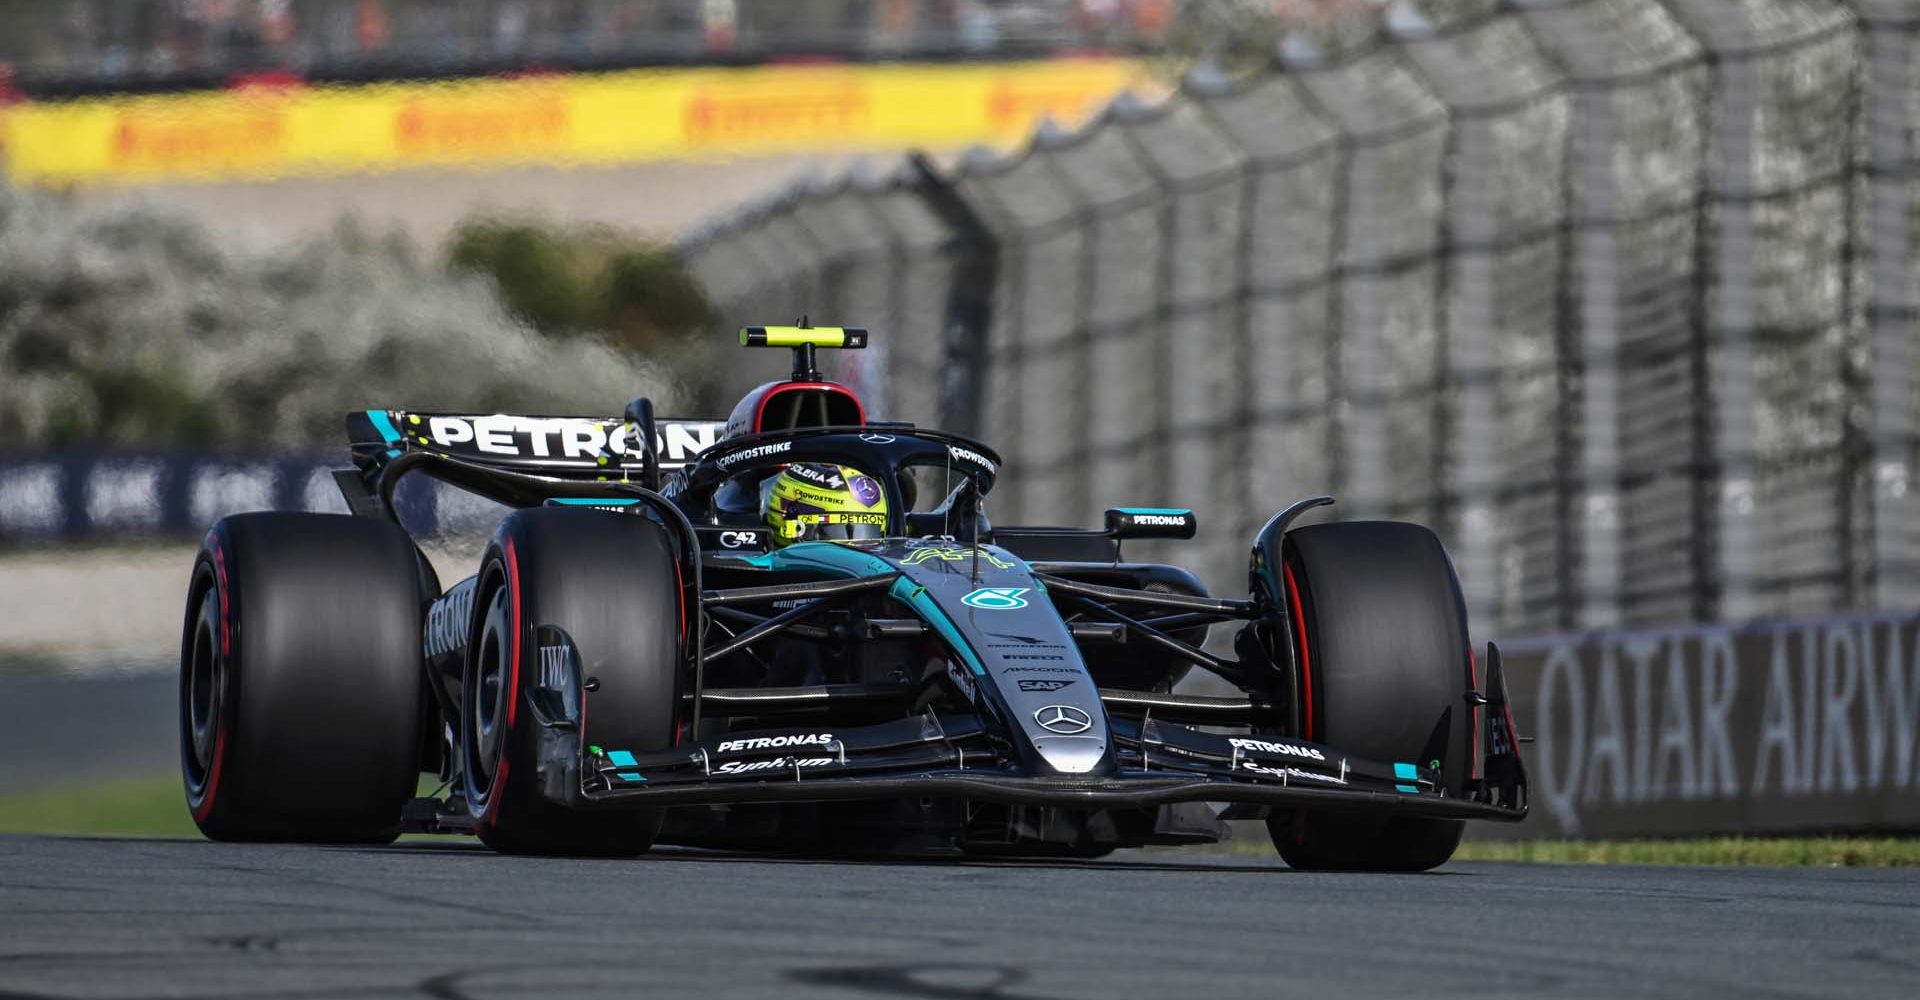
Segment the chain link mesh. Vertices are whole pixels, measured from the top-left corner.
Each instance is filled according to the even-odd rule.
[[[1078,131],[1044,128],[1017,154],[969,153],[947,171],[802,186],[689,239],[683,253],[725,316],[751,322],[812,312],[876,328],[887,349],[888,417],[971,425],[1008,459],[994,509],[999,522],[1093,524],[1104,506],[1133,503],[1193,505],[1205,526],[1197,548],[1128,551],[1192,564],[1222,593],[1243,588],[1247,539],[1271,511],[1304,494],[1335,493],[1338,516],[1406,518],[1434,525],[1452,550],[1477,627],[1512,633],[1912,606],[1920,600],[1920,546],[1912,478],[1920,421],[1915,161],[1920,152],[1920,10],[1895,0],[1437,0],[1392,5],[1369,35],[1325,47],[1290,39],[1264,75],[1231,84],[1201,70],[1153,107],[1124,96]],[[942,391],[942,376],[972,342],[984,346],[977,396]],[[940,188],[979,221],[971,236],[921,208]],[[984,251],[998,255],[990,287],[965,287],[959,263]],[[981,296],[986,323],[956,322],[956,300]]]

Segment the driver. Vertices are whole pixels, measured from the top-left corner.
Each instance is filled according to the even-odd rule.
[[[806,463],[787,466],[781,473],[766,480],[761,487],[761,512],[771,531],[774,548],[802,541],[880,538],[885,536],[888,508],[880,481],[847,466]]]

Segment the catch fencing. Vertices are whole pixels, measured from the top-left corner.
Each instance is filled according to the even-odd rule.
[[[1260,76],[1231,82],[1197,69],[1163,102],[1122,98],[1076,132],[1043,126],[1023,150],[804,182],[689,236],[681,255],[729,322],[830,321],[874,328],[881,414],[977,433],[1008,459],[992,510],[999,523],[1096,523],[1103,506],[1133,503],[1192,505],[1202,517],[1199,569],[1222,592],[1244,587],[1246,541],[1272,510],[1301,495],[1337,494],[1338,516],[1407,518],[1434,525],[1452,550],[1480,632],[1513,634],[1913,607],[1920,603],[1916,494],[1916,159],[1920,117],[1920,8],[1891,0],[1434,0],[1390,4],[1365,37],[1292,35]]]

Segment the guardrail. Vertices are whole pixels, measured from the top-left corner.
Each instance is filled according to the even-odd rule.
[[[1910,613],[1758,622],[1739,626],[1594,633],[1502,643],[1503,660],[1521,733],[1538,739],[1524,750],[1532,785],[1533,811],[1528,821],[1512,829],[1475,831],[1488,837],[1608,837],[1920,830],[1920,618]]]

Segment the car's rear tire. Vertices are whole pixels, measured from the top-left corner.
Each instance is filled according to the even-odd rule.
[[[460,752],[464,794],[481,840],[507,853],[616,856],[646,853],[661,829],[662,810],[629,808],[566,809],[541,794],[537,760],[537,725],[525,696],[540,666],[533,631],[540,626],[558,627],[573,641],[589,691],[584,698],[590,739],[607,749],[643,753],[667,748],[673,743],[685,617],[674,544],[666,529],[648,518],[589,510],[542,508],[516,511],[502,524],[484,558],[462,688]]]
[[[1378,762],[1438,763],[1448,795],[1462,794],[1472,754],[1467,695],[1471,669],[1465,609],[1453,566],[1438,538],[1424,526],[1395,522],[1342,522],[1303,527],[1286,535],[1283,563],[1284,587],[1293,615],[1301,666],[1302,737]],[[1391,817],[1315,809],[1274,813],[1267,823],[1278,852],[1292,868],[1421,872],[1446,862],[1458,846],[1464,822],[1417,817]]]
[[[421,621],[426,595],[414,545],[396,525],[371,519],[307,513],[265,512],[230,516],[216,523],[202,543],[191,578],[183,635],[179,710],[183,776],[190,813],[201,832],[213,840],[384,843],[397,837],[403,805],[415,792],[419,770],[422,676]]]

